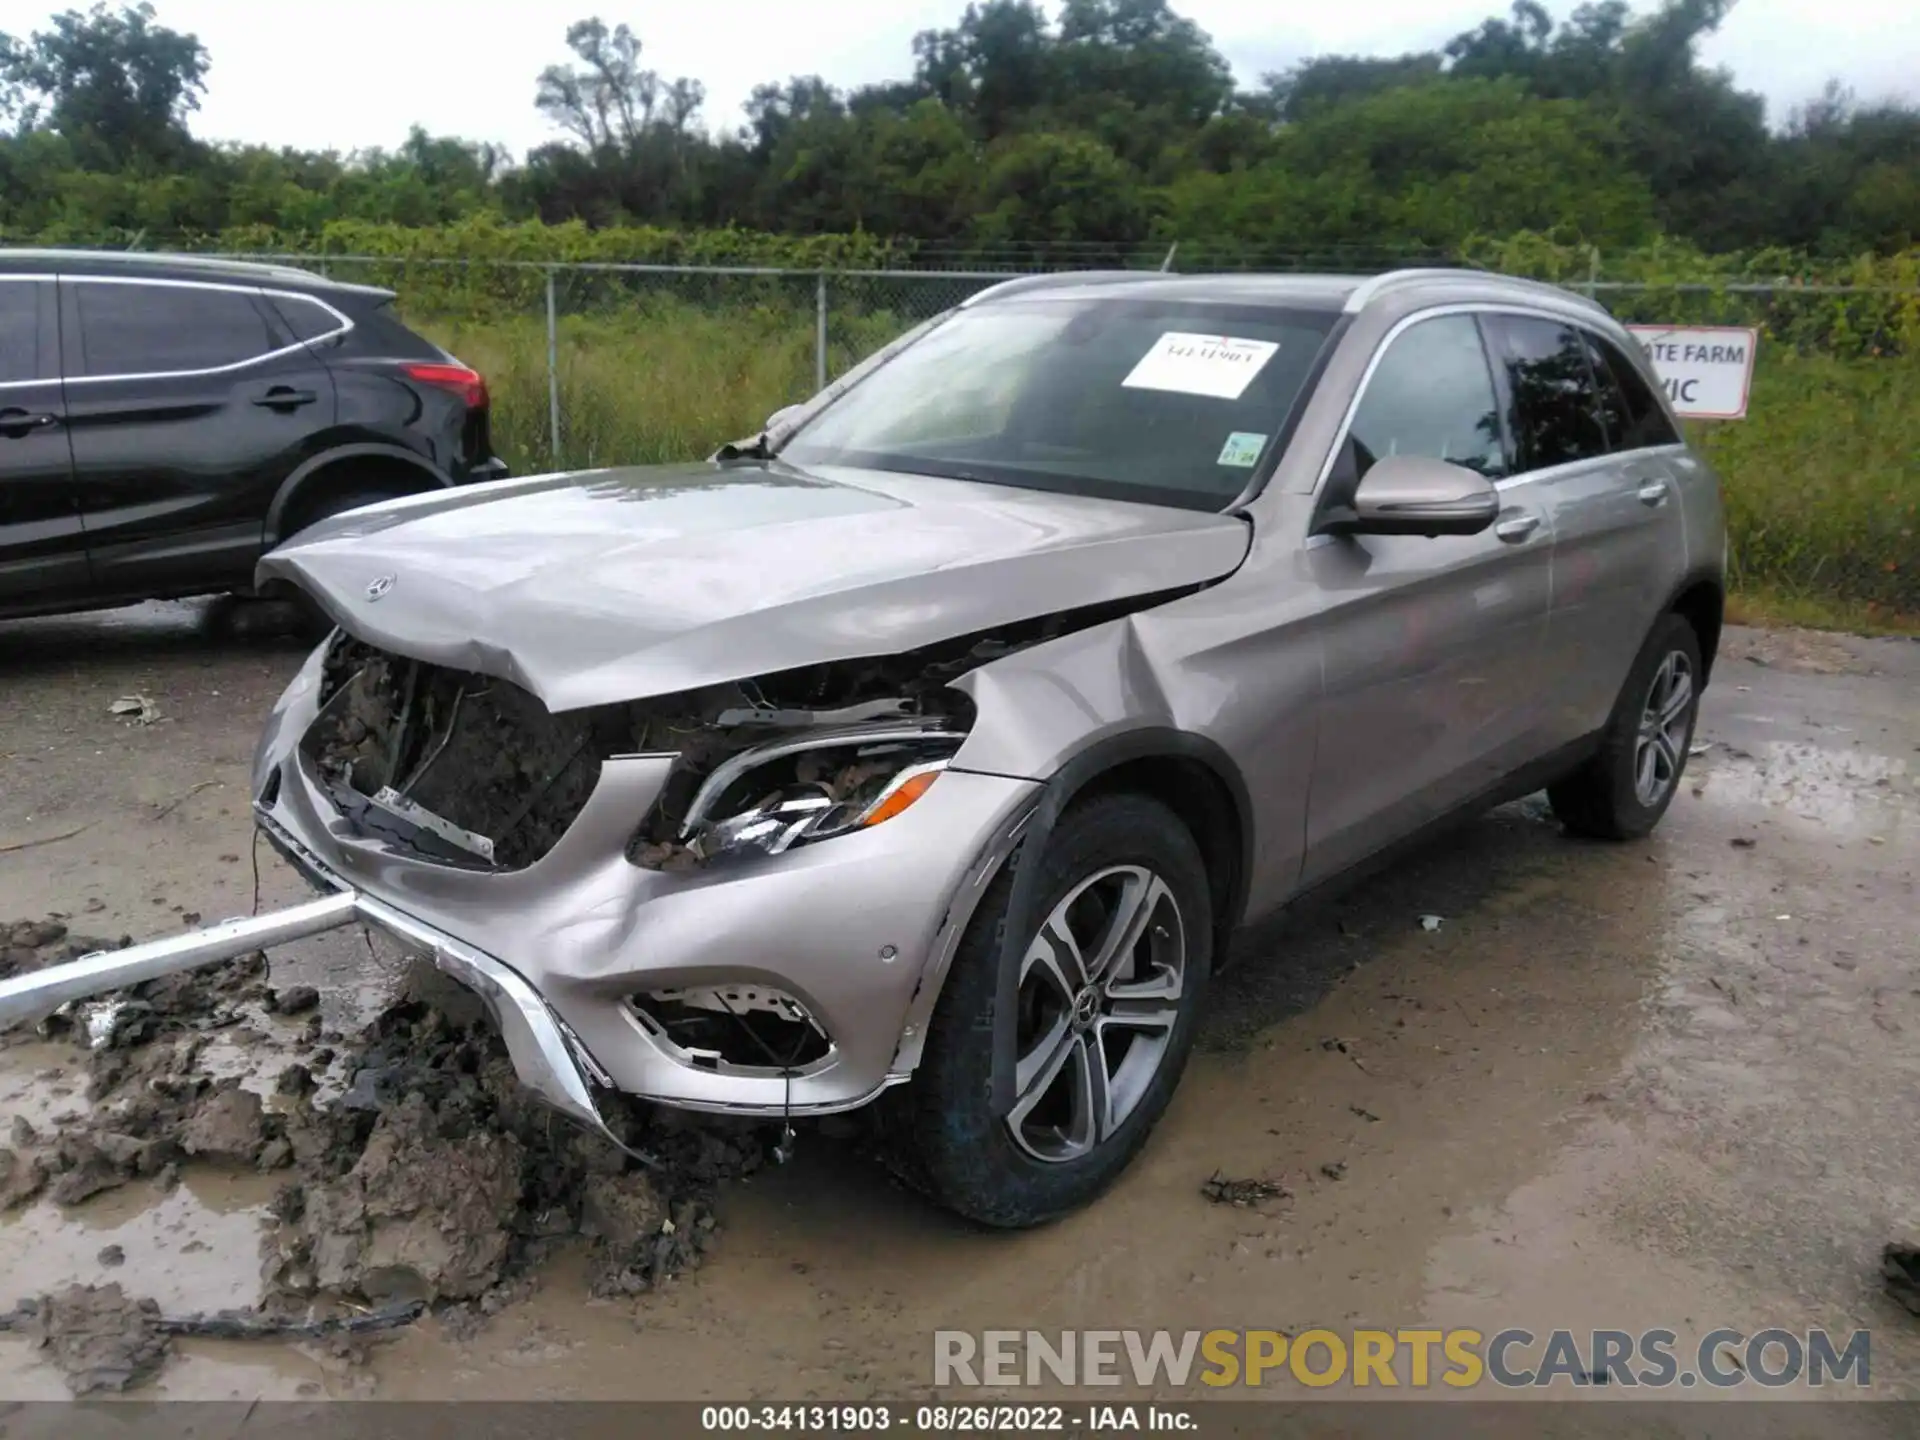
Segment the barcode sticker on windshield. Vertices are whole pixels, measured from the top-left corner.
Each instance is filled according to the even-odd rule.
[[[1280,347],[1272,342],[1180,332],[1165,332],[1122,383],[1124,387],[1176,392],[1237,401]]]
[[[1234,432],[1228,436],[1216,463],[1221,467],[1250,468],[1256,465],[1266,444],[1267,436],[1263,434],[1244,432]]]

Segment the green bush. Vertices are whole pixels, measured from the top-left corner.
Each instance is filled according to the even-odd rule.
[[[1579,288],[1598,278],[1595,297],[1628,323],[1752,325],[1768,339],[1801,351],[1853,357],[1920,353],[1920,249],[1840,260],[1818,260],[1793,251],[1774,249],[1714,256],[1672,239],[1603,254],[1536,233],[1471,242],[1462,257],[1484,268]]]

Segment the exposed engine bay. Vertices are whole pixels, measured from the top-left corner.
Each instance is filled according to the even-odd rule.
[[[770,854],[892,818],[928,789],[964,740],[973,720],[971,701],[950,683],[982,664],[1140,607],[1137,601],[1056,615],[894,656],[814,665],[695,691],[556,714],[511,681],[394,656],[337,631],[324,659],[320,712],[301,741],[302,751],[339,811],[362,832],[439,864],[490,870],[523,869],[549,852],[585,807],[606,761],[618,756],[672,754],[672,772],[626,848],[629,861],[645,869],[680,870],[745,853]]]

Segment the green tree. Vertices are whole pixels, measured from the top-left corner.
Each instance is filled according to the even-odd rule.
[[[1519,79],[1531,92],[1547,98],[1586,100],[1610,110],[1632,161],[1653,189],[1663,223],[1706,244],[1727,246],[1761,241],[1764,221],[1754,210],[1767,184],[1772,151],[1761,96],[1737,89],[1727,73],[1705,70],[1698,64],[1698,42],[1722,23],[1734,0],[1669,0],[1658,10],[1636,21],[1623,0],[1583,5],[1558,30],[1536,0],[1515,0],[1512,22],[1493,19],[1449,42],[1450,74],[1462,77]]]
[[[70,10],[52,16],[51,29],[34,32],[25,43],[0,33],[0,106],[20,131],[47,128],[67,141],[78,164],[105,171],[136,164],[163,164],[188,158],[195,148],[186,128],[186,116],[197,108],[208,64],[207,53],[196,37],[155,25],[153,5],[141,3],[112,12],[102,3],[85,12]]]
[[[1011,137],[995,148],[983,179],[976,236],[990,243],[1039,243],[1095,240],[1124,245],[1146,237],[1152,216],[1134,172],[1105,145],[1089,135],[1040,131]]]
[[[1604,115],[1581,101],[1540,99],[1514,80],[1440,80],[1384,90],[1289,125],[1277,136],[1273,158],[1240,173],[1194,175],[1170,187],[1163,228],[1172,237],[1229,236],[1245,244],[1276,249],[1334,246],[1451,250],[1476,233],[1503,234],[1525,229],[1557,232],[1572,238],[1624,246],[1646,238],[1654,228],[1652,194],[1624,157]]]
[[[914,39],[917,80],[928,92],[977,125],[987,140],[1012,132],[1047,103],[1052,79],[1053,35],[1045,13],[1034,0],[981,0],[968,5],[957,26],[950,30],[923,32]]]
[[[1890,252],[1920,242],[1920,111],[1886,102],[1862,108],[1849,90],[1832,83],[1818,100],[1795,111],[1777,142],[1765,192],[1752,198],[1755,210],[1765,209],[1765,228],[1778,243],[1847,252],[1866,246]]]
[[[1662,0],[1640,13],[1621,0],[1590,0],[1557,22],[1541,0],[1524,0],[1431,51],[1385,57],[1313,56],[1241,93],[1208,36],[1170,0],[955,0],[956,22],[915,37],[909,74],[847,93],[812,75],[756,86],[737,125],[705,128],[700,84],[656,73],[635,30],[593,16],[566,27],[572,58],[535,76],[534,102],[560,135],[515,164],[497,148],[415,130],[397,145],[349,154],[195,142],[188,129],[208,72],[198,39],[160,27],[148,5],[63,11],[30,37],[0,36],[0,227],[13,236],[154,243],[242,226],[299,234],[361,222],[422,226],[535,218],[594,226],[753,227],[804,236],[889,235],[948,243],[1094,242],[1122,249],[1150,233],[1185,241],[1184,256],[1220,240],[1245,258],[1273,248],[1445,253],[1524,229],[1544,232],[1542,243],[1624,245],[1657,232],[1696,249],[1896,250],[1920,239],[1920,110],[1906,103],[1863,106],[1837,88],[1770,133],[1760,98],[1699,61],[1700,41],[1725,19],[1731,0]]]
[[[1308,58],[1286,71],[1263,76],[1263,93],[1255,103],[1271,119],[1293,121],[1394,88],[1436,78],[1441,70],[1442,56],[1431,52],[1388,57],[1374,57],[1333,55]]]
[[[611,28],[597,16],[570,24],[565,38],[578,64],[548,66],[537,78],[535,106],[571,138],[577,153],[562,145],[542,147],[529,156],[527,178],[514,189],[549,219],[583,217],[602,223],[621,217],[655,220],[700,221],[711,145],[695,125],[705,98],[703,85],[690,78],[667,79],[641,64],[643,44],[625,23]]]

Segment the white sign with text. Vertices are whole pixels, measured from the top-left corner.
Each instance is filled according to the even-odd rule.
[[[1182,332],[1165,332],[1122,382],[1123,387],[1177,392],[1237,401],[1280,347],[1274,342]]]
[[[1637,325],[1627,327],[1646,353],[1678,416],[1694,419],[1739,419],[1746,415],[1759,333],[1753,328],[1701,326],[1678,327]]]

